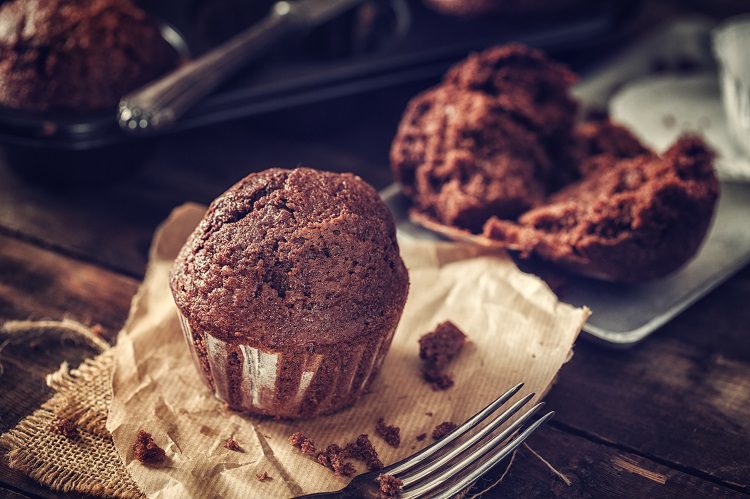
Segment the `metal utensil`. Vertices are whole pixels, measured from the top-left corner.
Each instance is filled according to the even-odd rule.
[[[360,4],[364,0],[298,0],[293,2],[281,1],[274,4],[268,16],[258,23],[233,37],[223,44],[161,78],[122,98],[118,110],[118,122],[123,130],[133,133],[149,133],[168,127],[192,106],[250,61],[258,57],[278,42],[291,36],[301,34]]]
[[[378,476],[385,474],[393,476],[402,481],[401,498],[408,499],[427,497],[445,499],[453,496],[471,484],[495,465],[508,456],[545,422],[553,416],[554,412],[547,413],[517,433],[545,403],[538,403],[501,431],[481,443],[504,423],[508,421],[534,397],[533,393],[524,396],[473,434],[469,432],[479,426],[514,396],[523,387],[522,382],[509,390],[443,438],[413,455],[383,469],[362,474],[353,479],[347,487],[337,492],[306,495],[301,498],[379,497]]]

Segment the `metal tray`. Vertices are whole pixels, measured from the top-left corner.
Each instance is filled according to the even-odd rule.
[[[583,328],[588,337],[616,347],[625,347],[633,345],[646,337],[724,281],[750,261],[750,232],[747,221],[750,214],[750,184],[738,183],[722,183],[722,190],[717,212],[708,236],[699,253],[688,265],[664,279],[641,285],[627,285],[598,281],[577,276],[567,276],[563,301],[578,306],[588,306],[592,311],[592,316]],[[408,203],[397,185],[393,184],[381,192],[382,197],[393,213],[400,237],[437,240],[441,237],[410,222],[408,218]]]
[[[592,316],[584,327],[584,336],[614,347],[631,346],[642,340],[750,262],[750,232],[747,221],[750,216],[750,183],[724,181],[721,185],[721,195],[710,231],[700,251],[692,261],[670,276],[647,284],[629,285],[604,282],[567,274],[562,300],[577,306],[587,305],[592,311]],[[713,64],[707,45],[707,35],[712,25],[705,20],[693,18],[677,21],[661,27],[611,60],[608,64],[593,71],[576,87],[575,92],[585,103],[602,106],[629,81],[653,73],[655,67],[678,69],[689,59],[692,70],[710,70]],[[393,212],[401,237],[439,239],[435,234],[408,221],[408,203],[394,183],[380,193]],[[646,127],[643,120],[658,121],[658,116],[631,108],[639,103],[628,100],[629,115],[639,117],[627,123],[638,133],[638,123],[655,140],[653,123]],[[732,157],[729,150],[722,153],[723,142],[713,137],[719,127],[713,127],[707,138],[725,159]]]

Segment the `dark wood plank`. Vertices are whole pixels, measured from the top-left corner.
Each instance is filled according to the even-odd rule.
[[[138,286],[138,280],[72,259],[15,239],[0,235],[0,320],[15,319],[58,319],[68,317],[90,325],[101,324],[107,337],[112,338],[126,318],[130,301]]]
[[[734,490],[673,469],[637,455],[621,451],[611,447],[591,442],[551,428],[545,427],[532,436],[528,443],[531,448],[571,481],[571,486],[567,485],[526,448],[522,447],[515,459],[514,464],[505,480],[481,497],[515,497],[519,498],[548,497],[631,498],[636,497],[664,498],[683,497],[695,498],[738,497],[745,496]],[[490,482],[484,480],[477,488],[488,486]]]
[[[686,470],[704,473],[716,479],[735,484],[750,492],[750,461],[747,456],[750,443],[750,405],[747,400],[750,389],[750,364],[722,352],[722,337],[715,337],[717,348],[701,347],[687,343],[678,336],[676,331],[670,329],[630,351],[610,351],[584,342],[577,346],[574,359],[563,368],[558,383],[549,394],[547,401],[558,413],[556,420],[569,428],[602,440],[614,443],[661,462],[666,462]],[[736,327],[750,332],[750,323],[738,323]],[[697,315],[706,305],[701,303],[690,315]],[[741,313],[735,313],[736,320],[741,319]]]
[[[0,499],[23,499],[27,498],[31,496],[14,491],[4,487],[0,485]]]

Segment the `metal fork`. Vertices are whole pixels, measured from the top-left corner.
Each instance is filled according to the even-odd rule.
[[[481,444],[480,442],[507,421],[534,397],[533,393],[524,396],[472,435],[468,437],[469,432],[486,420],[523,388],[521,383],[506,392],[446,436],[415,454],[383,469],[362,474],[353,479],[345,488],[337,492],[306,495],[299,498],[332,498],[381,497],[378,476],[385,474],[393,476],[402,481],[401,498],[406,499],[423,497],[440,498],[449,498],[471,485],[477,479],[521,445],[536,429],[553,416],[554,412],[547,413],[516,434],[543,406],[543,402],[538,403],[500,432]],[[464,436],[468,436],[463,442],[455,442]]]

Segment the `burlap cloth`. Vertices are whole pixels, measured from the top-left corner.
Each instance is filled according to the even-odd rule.
[[[218,452],[228,423],[240,434],[260,427],[257,421],[222,411],[219,402],[197,390],[182,397],[172,394],[162,372],[139,368],[119,382],[139,388],[119,399],[120,423],[109,414],[109,426],[118,425],[119,450],[105,426],[112,398],[113,349],[109,349],[70,371],[65,365],[46,380],[56,393],[41,407],[0,438],[9,465],[57,491],[74,491],[98,496],[141,497],[144,489],[151,496],[195,495],[195,491],[221,491],[222,496],[264,495],[255,477],[255,468],[289,472],[292,476],[277,473],[266,491],[281,495],[337,488],[346,482],[332,481],[327,470],[290,450],[283,442],[292,425],[263,423],[263,431],[273,436],[271,449],[260,448],[261,456],[236,456],[230,451]],[[451,318],[463,315],[475,343],[457,364],[459,388],[443,402],[442,412],[463,419],[513,383],[536,376],[537,398],[549,388],[589,312],[559,303],[550,290],[537,279],[521,273],[510,262],[499,263],[499,288],[494,289],[493,277],[478,272],[473,277],[495,302],[487,302],[478,315],[475,301],[470,303],[472,312],[462,312],[463,297],[474,292],[471,286],[460,284],[462,267],[445,272],[457,256],[442,246],[421,261],[420,265],[436,265],[413,272],[412,292],[421,285],[423,292],[407,308],[403,322],[411,323],[413,331],[398,331],[392,349],[392,366],[385,365],[377,385],[392,383],[418,383],[418,367],[412,369],[407,359],[416,359],[416,338],[434,321],[418,311],[447,305]],[[146,279],[134,302],[129,319],[118,341],[132,353],[140,340],[149,342],[148,327],[170,337],[162,340],[167,346],[180,336],[173,310],[159,309],[165,318],[144,311],[163,301],[155,283],[161,283],[171,253],[181,242],[170,240],[170,226],[184,241],[186,225],[180,220],[193,220],[200,215],[195,205],[177,209],[157,234]],[[389,422],[395,419],[412,440],[418,428],[440,422],[413,421],[407,415],[417,407],[424,420],[423,401],[441,400],[421,385],[412,405],[403,406],[405,401],[384,399],[380,407],[378,387],[348,413],[304,423],[314,436],[333,438],[352,417],[363,425],[350,431],[372,433],[372,418],[385,413]],[[180,466],[152,470],[134,463],[129,448],[133,432],[145,423],[159,441],[167,439],[165,447],[172,463],[181,462]],[[184,416],[173,420],[140,413],[131,425],[125,416],[138,398],[148,402],[149,397],[166,400],[170,409],[177,409]],[[182,346],[175,358],[173,353],[162,358],[190,384],[201,385],[192,367],[186,369],[187,350]],[[185,423],[214,414],[200,424],[221,427],[223,432],[185,437],[180,431]],[[49,429],[60,416],[72,419],[79,428],[80,437],[71,441]],[[374,439],[387,464],[412,452],[413,441],[399,449],[389,449]],[[513,369],[497,371],[495,357],[499,342],[510,341],[503,350],[504,360],[512,360]],[[498,386],[489,379],[474,387],[476,375],[469,368],[500,375]],[[445,278],[455,281],[430,298],[424,287]],[[514,334],[500,338],[484,337],[488,329],[506,328]],[[467,258],[487,259],[489,265],[498,264],[489,257],[464,249]],[[158,258],[160,242],[170,248],[166,257]],[[218,465],[222,473],[207,473]],[[398,373],[398,379],[390,380],[387,374]],[[139,340],[138,331],[147,333]],[[405,251],[424,251],[414,247]],[[187,403],[183,411],[177,405]],[[245,436],[243,444],[252,440]]]
[[[46,384],[56,392],[53,396],[11,430],[0,437],[0,446],[8,452],[5,456],[10,467],[20,471],[55,491],[80,493],[104,497],[139,498],[144,497],[130,477],[117,453],[111,437],[105,426],[112,395],[111,376],[113,361],[113,349],[84,326],[70,320],[33,322],[23,321],[6,322],[0,331],[5,342],[40,335],[66,337],[84,342],[102,353],[85,361],[77,369],[69,369],[65,362],[59,370],[47,376]],[[69,418],[78,428],[78,438],[70,439],[51,429],[59,418]]]

